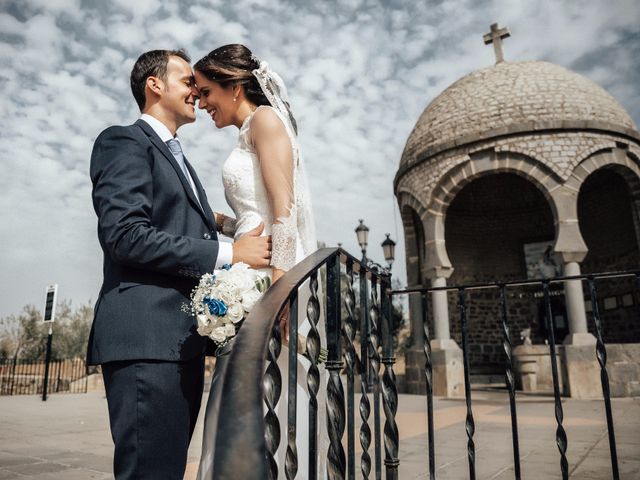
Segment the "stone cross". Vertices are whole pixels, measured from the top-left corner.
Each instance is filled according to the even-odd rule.
[[[502,46],[502,39],[510,37],[510,32],[508,28],[499,28],[498,23],[491,24],[491,31],[483,36],[484,43],[487,45],[493,43],[496,57],[496,64],[504,61]]]

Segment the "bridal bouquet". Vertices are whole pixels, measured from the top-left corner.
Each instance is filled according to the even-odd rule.
[[[266,274],[250,268],[247,264],[237,263],[232,266],[226,265],[219,271],[214,274],[206,274],[201,277],[199,284],[193,291],[188,309],[197,319],[198,326],[197,330],[200,335],[209,337],[219,347],[227,344],[236,334],[242,322],[262,295],[270,286],[271,280]]]

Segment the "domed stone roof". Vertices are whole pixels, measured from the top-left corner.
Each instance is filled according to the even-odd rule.
[[[422,158],[430,156],[448,148],[478,140],[511,133],[560,128],[595,128],[620,132],[636,131],[634,122],[622,106],[601,87],[585,77],[554,64],[538,61],[522,62],[501,62],[493,66],[470,73],[455,82],[429,104],[420,117],[408,139],[401,160],[401,167],[409,165]]]

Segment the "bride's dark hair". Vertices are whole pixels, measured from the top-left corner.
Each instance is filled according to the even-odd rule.
[[[218,83],[224,87],[236,85],[243,85],[247,99],[257,106],[264,105],[271,105],[251,71],[260,67],[259,63],[248,48],[241,44],[228,44],[213,50],[195,63],[194,69],[210,80]]]

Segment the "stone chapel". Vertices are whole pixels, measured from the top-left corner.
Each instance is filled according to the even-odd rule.
[[[432,287],[636,269],[640,266],[640,134],[630,115],[609,93],[592,81],[561,66],[542,61],[504,61],[502,42],[510,33],[494,24],[484,40],[495,47],[497,64],[472,72],[458,80],[434,99],[422,113],[407,140],[393,186],[404,226],[408,286]],[[472,374],[503,374],[504,359],[496,290],[469,295],[468,312]],[[632,279],[603,284],[601,291],[605,343],[640,342],[640,298]],[[595,343],[587,291],[578,281],[557,285],[553,298],[553,314],[556,321],[556,342],[568,345],[591,345]],[[460,327],[457,318],[455,292],[432,292],[429,309],[435,375],[460,349]],[[509,298],[511,334],[517,346],[521,329],[530,328],[533,343],[544,343],[545,334],[539,295],[525,291]],[[413,346],[407,357],[407,390],[424,393],[424,354],[422,348],[421,300],[415,294],[410,300]],[[441,395],[454,393],[460,387],[441,375],[434,385]]]

